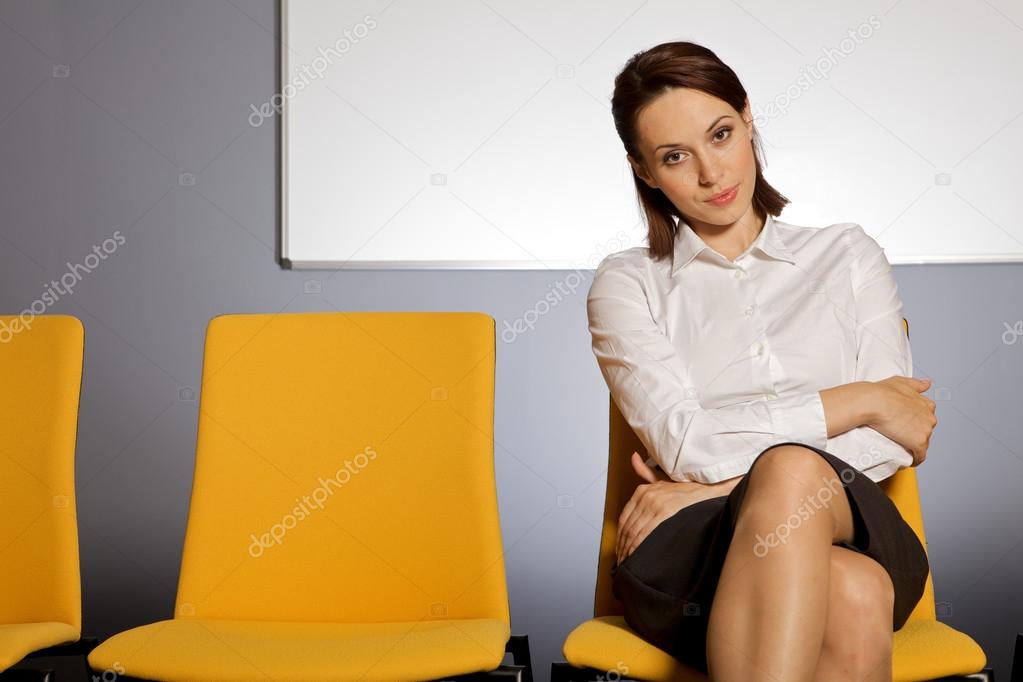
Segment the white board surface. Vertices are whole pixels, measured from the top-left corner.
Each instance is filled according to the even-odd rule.
[[[613,78],[632,54],[667,40],[689,40],[708,46],[736,71],[749,93],[767,157],[766,177],[792,201],[778,219],[810,227],[856,221],[880,242],[892,263],[1023,261],[1023,236],[1015,201],[1023,139],[1022,6],[981,4],[758,2],[730,3],[479,0],[395,1],[282,0],[281,91],[249,119],[254,126],[282,114],[281,254],[285,265],[297,268],[424,268],[593,269],[605,254],[646,243],[630,171],[609,112]]]

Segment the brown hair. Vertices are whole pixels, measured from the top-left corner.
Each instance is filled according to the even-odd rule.
[[[612,103],[612,113],[616,129],[627,152],[639,163],[644,158],[639,149],[638,118],[643,108],[666,91],[675,88],[692,88],[723,100],[739,113],[743,111],[747,94],[736,74],[709,49],[690,42],[667,42],[633,55],[616,77]],[[650,187],[632,170],[638,197],[647,221],[650,257],[661,259],[671,255],[677,229],[673,217],[683,218],[675,206],[660,189]],[[756,176],[752,205],[755,213],[762,221],[768,214],[778,216],[789,200],[768,183],[762,173],[762,153],[758,131],[754,125],[752,143],[755,154]]]

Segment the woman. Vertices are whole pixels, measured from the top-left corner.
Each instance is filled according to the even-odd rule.
[[[599,264],[586,302],[594,353],[616,403],[659,469],[651,469],[637,452],[632,465],[644,480],[620,514],[614,592],[624,605],[626,621],[638,634],[715,680],[891,680],[892,632],[902,627],[921,596],[929,570],[923,546],[877,483],[897,470],[923,462],[935,423],[934,402],[923,395],[931,381],[912,377],[912,360],[896,285],[882,248],[858,224],[842,223],[822,228],[799,227],[775,219],[789,201],[764,180],[748,98],[736,75],[706,47],[674,41],[633,56],[616,79],[612,108],[649,228],[649,245],[611,254]]]

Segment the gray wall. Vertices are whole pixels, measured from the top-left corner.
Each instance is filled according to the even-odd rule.
[[[275,126],[249,126],[249,105],[265,102],[275,90],[275,14],[273,1],[21,1],[0,3],[0,312],[16,314],[40,297],[45,287],[118,231],[125,240],[48,311],[77,315],[86,327],[86,351],[78,446],[78,496],[86,633],[101,636],[172,615],[194,457],[197,410],[187,391],[199,384],[204,326],[217,313],[319,310],[480,310],[495,317],[499,330],[534,306],[565,271],[400,271],[298,272],[281,270],[275,262]],[[941,619],[973,635],[985,647],[1000,679],[1008,679],[1012,637],[1023,621],[1023,530],[1018,522],[1023,506],[1023,430],[1019,394],[1023,378],[1023,342],[1004,344],[1005,325],[1022,319],[1023,264],[898,266],[896,271],[910,324],[917,374],[934,379],[940,422],[919,477]],[[495,452],[514,633],[529,633],[539,680],[544,680],[568,630],[591,614],[607,445],[607,391],[590,351],[585,312],[586,283],[513,343],[498,343]],[[321,293],[305,293],[307,280],[322,280]]]

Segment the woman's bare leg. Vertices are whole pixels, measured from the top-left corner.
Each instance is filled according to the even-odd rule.
[[[822,651],[828,608],[829,582],[833,542],[853,540],[853,517],[843,485],[833,468],[819,454],[798,445],[784,445],[771,448],[759,457],[748,475],[749,481],[715,595],[708,624],[707,658],[711,679],[717,682],[811,682]]]
[[[892,672],[894,586],[888,573],[879,563],[870,557],[846,548],[832,545],[828,614],[823,645],[813,679],[830,681],[851,680],[866,682],[891,682]]]

